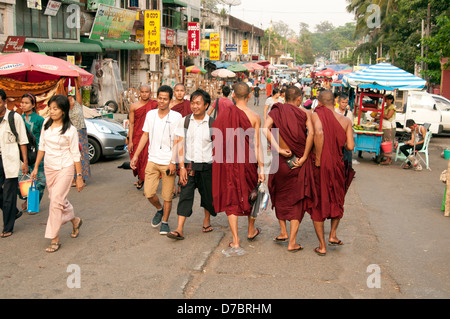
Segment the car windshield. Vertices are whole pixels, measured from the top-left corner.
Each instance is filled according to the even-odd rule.
[[[437,97],[434,97],[436,103],[441,111],[450,111],[450,102],[447,101]]]

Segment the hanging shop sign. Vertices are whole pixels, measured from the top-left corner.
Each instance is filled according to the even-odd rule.
[[[218,33],[210,33],[210,60],[214,60],[215,61],[220,60],[220,34]]]
[[[225,50],[229,52],[237,52],[237,45],[235,44],[226,44],[225,46]]]
[[[145,47],[144,54],[155,54],[159,55],[161,52],[161,34],[160,36],[161,28],[161,18],[160,11],[155,10],[153,11],[145,11],[144,32],[144,43]]]
[[[188,32],[187,49],[188,55],[192,55],[196,56],[200,55],[200,23],[196,22],[189,22],[188,25]]]
[[[136,13],[135,11],[117,8],[111,6],[100,4],[98,8],[89,38],[93,40],[107,40],[128,41],[136,19]]]
[[[115,0],[89,0],[87,4],[88,11],[89,10],[97,10],[100,4],[103,4],[111,6],[115,6],[116,2]]]
[[[46,8],[43,15],[56,16],[61,6],[61,2],[57,1],[50,0],[48,3]]]
[[[166,29],[166,37],[165,46],[168,47],[173,47],[176,42],[176,32],[174,30],[170,29]]]
[[[22,51],[24,43],[25,43],[25,37],[8,36],[2,51],[4,53],[18,53]]]
[[[248,54],[249,50],[249,45],[248,40],[242,40],[242,54]]]
[[[43,10],[42,9],[42,5],[41,0],[27,0],[27,7],[31,9]]]

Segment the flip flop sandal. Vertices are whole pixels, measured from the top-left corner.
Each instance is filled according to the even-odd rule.
[[[136,184],[136,188],[139,190],[142,189],[143,185],[144,185],[144,181],[140,182],[141,183],[137,182]]]
[[[328,244],[330,246],[342,246],[344,243],[340,240],[337,242],[333,242],[329,241]]]
[[[327,253],[322,253],[318,251],[319,247],[316,247],[314,250],[315,253],[320,256],[325,256],[326,254]]]
[[[261,233],[261,229],[260,228],[256,228],[257,232],[256,235],[255,235],[252,237],[248,237],[246,238],[250,241],[252,241]]]
[[[61,244],[59,243],[51,243],[49,247],[46,250],[46,252],[51,253],[58,251],[61,246]]]
[[[273,241],[278,242],[284,242],[288,241],[288,238],[281,238],[275,237],[273,240]]]
[[[175,231],[167,233],[167,237],[172,238],[170,239],[183,240],[184,238],[184,237],[180,235],[177,231]]]
[[[13,234],[12,230],[11,232],[2,232],[0,236],[1,238],[5,238],[9,237]]]
[[[77,226],[75,227],[73,227],[73,232],[72,230],[71,237],[73,238],[77,238],[79,234],[79,230],[82,224],[83,221],[80,217],[80,220]]]
[[[203,233],[207,233],[213,231],[214,229],[211,225],[207,225],[209,226],[203,227]]]
[[[288,248],[288,252],[294,253],[300,251],[304,249],[305,248],[301,246],[298,248],[289,250]]]

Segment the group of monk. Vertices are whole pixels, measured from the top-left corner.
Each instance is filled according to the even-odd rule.
[[[137,188],[141,187],[146,180],[145,175],[148,158],[148,142],[141,141],[143,124],[149,111],[158,109],[161,118],[172,111],[178,112],[183,118],[180,123],[189,123],[187,117],[192,117],[199,125],[207,119],[213,131],[219,129],[221,133],[199,143],[210,143],[214,152],[211,163],[201,167],[211,167],[211,178],[202,182],[202,206],[205,210],[204,232],[213,230],[209,222],[209,213],[214,216],[219,212],[226,212],[233,240],[229,243],[230,249],[240,249],[240,240],[238,234],[238,216],[248,217],[248,240],[253,240],[261,233],[261,229],[255,226],[256,219],[251,217],[252,203],[247,199],[257,185],[266,181],[262,136],[266,137],[271,146],[273,160],[267,181],[271,202],[280,225],[280,234],[273,239],[277,243],[288,242],[287,249],[291,253],[302,250],[303,246],[296,241],[300,224],[306,211],[310,214],[320,244],[313,251],[320,256],[325,256],[327,251],[324,228],[325,219],[331,219],[331,227],[328,240],[329,246],[340,246],[344,244],[337,236],[337,230],[340,220],[343,216],[345,195],[354,175],[353,169],[343,161],[343,149],[354,150],[352,124],[349,119],[335,111],[334,96],[330,90],[322,91],[318,98],[319,104],[313,111],[301,107],[302,93],[297,86],[289,86],[286,91],[285,104],[277,103],[273,105],[264,124],[258,114],[247,106],[252,89],[244,82],[237,82],[233,87],[232,99],[235,103],[222,103],[216,110],[215,119],[210,119],[206,111],[211,103],[210,95],[199,89],[191,95],[192,108],[189,100],[185,100],[186,90],[183,84],[177,84],[173,89],[173,98],[164,104],[158,93],[157,101],[152,100],[150,85],[141,85],[139,101],[131,106],[129,114],[129,151],[134,175],[138,177]],[[184,239],[179,215],[179,224],[176,231],[166,233],[169,238]],[[149,199],[159,212],[168,205],[168,199],[164,199],[164,205]],[[204,205],[210,193],[212,193],[212,206]],[[167,174],[175,174],[174,166],[168,166]],[[190,170],[189,177],[193,179],[196,172]],[[180,166],[183,173],[186,164],[184,160]],[[186,183],[185,174],[180,173],[180,178]],[[164,211],[163,223],[169,215]],[[134,153],[139,144],[139,154]],[[239,158],[240,154],[246,154],[245,158]],[[291,224],[288,232],[287,221]],[[176,140],[172,147],[176,149]],[[181,224],[185,221],[183,216]]]

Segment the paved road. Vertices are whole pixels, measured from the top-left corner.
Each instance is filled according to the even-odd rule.
[[[237,257],[226,257],[222,252],[232,239],[224,213],[212,220],[214,232],[202,234],[202,212],[197,198],[193,216],[187,221],[184,241],[174,241],[160,235],[150,224],[155,211],[143,196],[143,192],[136,189],[131,171],[117,168],[128,156],[92,164],[92,178],[83,192],[77,193],[74,188],[69,195],[78,215],[85,220],[78,239],[70,238],[71,225],[64,225],[61,232],[62,247],[57,253],[49,254],[44,251],[48,244],[44,234],[49,202],[45,197],[41,205],[41,213],[34,216],[23,216],[17,221],[14,236],[0,240],[0,298],[130,298],[213,299],[257,298],[268,299],[317,298],[450,298],[450,272],[448,267],[450,238],[450,219],[443,216],[440,209],[444,188],[438,176],[448,163],[440,157],[443,145],[450,145],[449,137],[431,139],[431,171],[426,170],[419,172],[401,170],[399,162],[387,168],[374,164],[367,153],[354,167],[357,173],[346,199],[345,212],[338,234],[346,245],[329,249],[326,257],[319,257],[312,251],[318,244],[310,217],[306,216],[301,225],[298,240],[306,249],[297,253],[289,253],[286,246],[274,243],[272,239],[278,235],[278,223],[272,212],[258,217],[257,224],[263,231],[254,242],[245,241],[247,220],[239,219],[239,230],[245,255]],[[175,201],[169,222],[172,228],[176,227]],[[79,282],[80,288],[69,288]],[[375,275],[380,271],[379,281]],[[256,110],[262,113],[262,106]],[[379,288],[369,288],[379,284]]]

